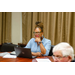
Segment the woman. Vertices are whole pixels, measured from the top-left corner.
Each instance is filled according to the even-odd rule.
[[[39,22],[36,22],[36,24],[33,34],[34,32],[34,38],[31,39],[28,43],[25,48],[31,48],[32,55],[36,56],[40,56],[45,55],[43,56],[48,56],[51,46],[51,41],[45,38],[44,39],[43,32],[43,23]]]

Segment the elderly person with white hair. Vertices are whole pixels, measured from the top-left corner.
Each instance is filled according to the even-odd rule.
[[[53,57],[55,62],[68,62],[75,61],[74,58],[74,50],[72,46],[65,42],[62,42],[54,46],[53,51]]]

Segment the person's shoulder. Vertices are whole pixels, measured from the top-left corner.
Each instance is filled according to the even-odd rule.
[[[51,40],[50,40],[46,38],[45,38],[42,40],[46,43],[51,43]]]
[[[29,40],[32,41],[36,39],[32,38]]]
[[[50,39],[44,38],[45,41],[52,41]]]

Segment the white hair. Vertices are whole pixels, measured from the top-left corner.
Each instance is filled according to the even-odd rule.
[[[61,51],[63,56],[67,56],[67,55],[72,57],[72,60],[74,60],[74,51],[73,47],[69,44],[65,42],[61,42],[63,43],[60,43],[54,46],[53,51],[53,53],[57,51]]]

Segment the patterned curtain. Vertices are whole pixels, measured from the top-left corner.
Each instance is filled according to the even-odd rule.
[[[4,43],[8,43],[11,42],[11,12],[0,12],[0,44]]]

